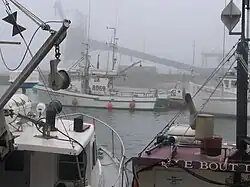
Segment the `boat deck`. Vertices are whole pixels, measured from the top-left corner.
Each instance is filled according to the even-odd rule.
[[[238,163],[232,161],[228,161],[229,156],[233,154],[236,150],[235,145],[228,145],[224,143],[222,148],[221,155],[213,157],[214,156],[208,156],[200,153],[200,147],[193,145],[179,145],[177,148],[175,153],[173,153],[170,146],[165,146],[152,150],[150,155],[143,151],[142,156],[135,157],[133,160],[134,165],[139,166],[148,166],[161,165],[164,163],[172,164],[172,166],[177,166],[189,169],[199,169],[219,171],[234,171],[239,170],[243,172],[250,172],[250,162],[246,162]]]
[[[49,152],[59,154],[70,154],[70,155],[74,154],[78,155],[82,151],[82,147],[85,147],[89,141],[89,140],[94,133],[94,126],[90,124],[83,124],[88,126],[84,132],[77,132],[73,131],[73,121],[69,120],[63,120],[57,119],[55,127],[70,137],[74,137],[75,140],[81,143],[81,146],[75,142],[69,141],[69,139],[58,131],[52,132],[50,134],[53,138],[42,138],[41,135],[42,135],[33,124],[27,123],[18,128],[24,129],[22,130],[15,130],[19,127],[17,125],[13,126],[16,128],[11,127],[11,130],[14,136],[16,136],[15,141],[15,145],[18,151],[19,150]]]
[[[101,163],[104,181],[104,185],[105,187],[109,187],[114,186],[112,187],[117,187],[121,186],[121,183],[122,179],[125,185],[125,180],[120,177],[122,176],[119,176],[119,179],[117,175],[119,171],[119,166],[117,162],[116,163],[116,158],[111,158],[113,157],[109,154],[107,152],[103,151],[104,152],[103,157],[100,161]]]

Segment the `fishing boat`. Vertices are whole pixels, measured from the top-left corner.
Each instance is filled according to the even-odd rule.
[[[221,77],[220,75],[219,80],[221,83],[221,87],[216,88],[214,87],[207,87],[202,89],[200,94],[196,97],[195,96],[194,101],[197,106],[202,106],[206,101],[206,106],[205,104],[202,110],[202,112],[203,112],[214,115],[217,117],[229,117],[234,118],[236,115],[236,109],[237,97],[236,99],[237,92],[236,87],[237,89],[237,75],[235,71],[228,71],[230,72],[226,72],[225,76]],[[194,84],[196,83],[189,82],[189,89],[189,93],[194,94],[198,90],[200,89],[202,85]],[[248,113],[247,115],[249,119],[250,117],[250,105],[248,105]],[[249,93],[249,88],[248,91],[248,104],[249,102],[249,98],[250,94]],[[213,92],[214,92],[212,96],[209,95]],[[210,100],[207,102],[208,98]],[[218,89],[215,91],[212,90]]]
[[[181,82],[178,82],[175,86],[175,87],[169,90],[168,91],[168,105],[169,109],[181,109],[185,106],[185,102],[184,98],[185,94],[185,88]]]
[[[237,106],[236,129],[236,144],[228,142],[224,142],[222,137],[215,134],[214,129],[214,116],[196,111],[191,95],[188,92],[185,96],[185,100],[190,111],[190,121],[188,125],[173,125],[176,115],[168,124],[138,155],[132,158],[133,176],[133,187],[147,187],[152,186],[156,187],[171,186],[183,186],[187,187],[196,186],[212,187],[217,186],[249,186],[250,180],[250,173],[249,166],[250,162],[249,149],[250,139],[247,135],[247,71],[244,67],[241,57],[243,56],[244,61],[248,62],[248,47],[245,38],[245,18],[245,8],[249,9],[249,4],[246,4],[246,1],[242,1],[242,11],[238,9],[232,0],[225,8],[222,13],[222,20],[229,29],[230,33],[232,32],[231,22],[232,14],[237,18],[234,22],[234,27],[239,20],[242,12],[242,20],[241,39],[238,44],[237,51],[239,55],[237,58],[237,70],[238,68],[237,80],[241,80],[237,85]],[[233,14],[230,10],[234,10]]]
[[[49,99],[43,95],[49,92],[54,95],[55,93],[63,105],[64,106],[94,108],[124,109],[127,110],[153,110],[162,107],[167,107],[167,97],[157,92],[157,90],[151,90],[147,92],[141,91],[129,91],[124,90],[122,91],[116,88],[113,83],[114,79],[120,77],[125,76],[125,71],[130,68],[142,62],[141,61],[137,61],[127,68],[117,73],[117,72],[113,70],[108,72],[103,70],[96,69],[92,70],[89,69],[89,62],[88,55],[86,55],[86,65],[82,68],[77,69],[78,74],[73,78],[70,89],[64,90],[59,90],[53,93],[53,90],[47,88],[43,85],[37,85],[33,87],[33,89],[37,95],[38,99],[48,105]],[[113,59],[113,64],[116,63],[116,59]],[[164,106],[161,106],[163,102]]]
[[[55,92],[50,89],[46,89],[45,85],[37,85],[33,87],[34,92],[39,100],[47,104],[49,103],[49,101],[45,94],[49,92],[49,93],[57,96],[61,102],[63,106],[92,108],[111,109],[139,110],[154,110],[158,105],[157,101],[158,97],[157,95],[157,91],[142,92],[138,91],[134,92],[128,91],[121,91],[115,88],[116,87],[111,88],[110,85],[111,80],[118,74],[110,72],[108,74],[104,71],[92,71],[88,81],[88,86],[84,87],[87,89],[82,88],[76,85],[84,85],[85,80],[81,80],[81,83],[79,80],[73,81],[70,88],[66,90],[60,90]]]
[[[110,126],[98,119],[81,113],[73,114],[64,114],[62,111],[62,106],[59,100],[52,100],[46,109],[45,103],[39,103],[36,108],[36,114],[20,111],[19,108],[25,108],[28,103],[28,97],[23,94],[19,95],[15,94],[41,62],[54,46],[58,47],[65,37],[70,24],[70,20],[64,20],[59,30],[52,30],[49,25],[44,22],[45,26],[39,23],[39,28],[44,26],[50,35],[41,47],[31,59],[20,74],[15,79],[10,86],[4,93],[0,99],[0,137],[1,141],[0,146],[0,186],[7,186],[36,187],[67,187],[88,186],[95,187],[116,186],[116,187],[125,185],[125,176],[123,170],[123,166],[125,155],[125,150],[122,140],[116,131]],[[70,79],[65,71],[58,71],[57,66],[53,66],[53,63],[59,62],[60,53],[56,52],[55,58],[51,62],[51,75],[48,79],[52,89],[67,89],[70,83]],[[4,20],[14,25],[14,35],[19,34],[26,29],[21,26],[17,26],[16,19],[17,12],[12,13],[11,9],[7,9],[8,15]],[[39,19],[15,0],[10,0],[10,2],[38,23],[42,20]],[[102,133],[105,128],[109,130],[111,139],[110,143],[105,136],[105,148],[101,146],[98,132]],[[8,8],[11,5],[4,3]]]
[[[134,62],[126,68],[118,72],[116,69],[118,69],[119,62],[117,59],[117,51],[119,51],[117,44],[118,39],[116,33],[116,28],[110,27],[106,28],[113,31],[113,35],[110,43],[109,44],[112,50],[111,69],[103,70],[99,69],[100,63],[99,54],[97,60],[96,67],[92,68],[89,56],[89,47],[88,40],[89,36],[85,37],[86,49],[78,64],[73,63],[74,68],[77,64],[78,65],[75,71],[76,75],[74,77],[75,80],[72,80],[71,87],[66,90],[59,90],[55,93],[50,89],[46,89],[46,87],[42,84],[34,86],[33,89],[40,101],[41,101],[47,104],[50,102],[47,97],[44,97],[44,94],[48,92],[59,97],[61,102],[63,106],[79,107],[94,108],[136,110],[153,110],[157,108],[167,108],[167,99],[166,95],[158,93],[157,91],[152,91],[146,92],[142,91],[134,92],[117,89],[114,84],[114,79],[120,78],[125,76],[127,70],[139,64],[141,65],[141,61]],[[65,17],[63,8],[60,1],[56,1],[55,6],[56,10],[60,13],[61,18]],[[89,33],[89,27],[85,33]]]

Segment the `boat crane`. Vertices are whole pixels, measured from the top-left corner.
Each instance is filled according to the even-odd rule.
[[[50,29],[50,26],[37,17],[27,9],[25,8],[15,0],[10,0],[11,4],[12,3],[25,14],[40,27],[44,30],[49,31],[50,35],[41,47],[32,58],[19,75],[6,91],[0,99],[0,150],[0,159],[3,159],[7,154],[15,149],[14,140],[16,137],[13,136],[9,129],[9,126],[6,124],[5,115],[11,114],[3,108],[16,92],[19,88],[37,67],[40,63],[51,50],[54,47],[59,47],[60,43],[64,40],[66,36],[66,32],[70,25],[70,20],[64,20],[60,29],[57,31]],[[49,78],[50,86],[53,90],[64,89],[68,88],[70,81],[69,77],[66,71],[62,70],[58,71],[57,66],[60,61],[58,54],[56,54],[56,59],[50,61],[50,69],[51,67]],[[18,13],[16,12],[12,13],[8,13],[10,14],[5,18],[3,20],[13,25],[13,33],[18,34],[22,34],[20,33],[26,29],[24,27],[21,31],[19,27],[15,27],[16,23],[16,20],[12,21],[14,16]],[[2,42],[7,43],[16,44],[15,42]]]
[[[4,44],[5,46],[5,44],[12,45],[21,45],[21,42],[9,41],[0,41],[0,44]]]

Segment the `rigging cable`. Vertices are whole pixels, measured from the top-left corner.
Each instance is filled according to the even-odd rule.
[[[74,65],[70,66],[71,67],[67,70],[68,72],[72,69],[82,61],[84,60],[84,57],[82,57],[79,59],[74,63],[72,64]]]
[[[230,185],[228,184],[220,183],[216,181],[211,180],[200,175],[190,170],[179,165],[175,162],[176,165],[191,175],[197,178],[206,182],[218,185]],[[145,168],[140,169],[139,171],[135,172],[135,168],[133,167],[132,169],[135,181],[132,182],[136,182],[138,187],[139,187],[138,177],[137,177],[140,172],[153,168],[155,166],[159,165],[159,163],[166,161],[164,160],[160,161],[162,162],[157,162],[157,163],[152,165]],[[205,105],[210,99],[223,80],[227,74],[225,73],[222,78],[213,91],[210,95],[206,102],[200,110],[202,110]],[[237,60],[236,58],[232,63],[228,69],[228,72],[231,69]],[[131,158],[125,162],[125,166],[134,159],[133,158],[133,157]],[[198,112],[195,114],[197,117]],[[248,182],[249,184],[250,182],[250,181]],[[231,183],[230,186],[232,186]],[[234,186],[236,187],[238,185]],[[195,118],[194,119],[195,121]]]
[[[192,124],[194,123],[198,115],[209,101],[214,94],[217,89],[221,84],[224,79],[227,75],[227,73],[224,73],[223,77],[221,79],[214,89],[206,100],[201,106],[199,110],[199,111],[196,112],[193,119],[191,123]],[[237,60],[238,59],[235,59],[230,66],[227,71],[227,72],[230,71]],[[185,135],[187,131],[192,127],[190,125],[184,133],[183,136]]]
[[[33,59],[33,55],[26,40],[22,34],[21,31],[19,27],[16,27],[19,29],[19,33],[26,46],[26,47],[30,54]],[[51,94],[50,96],[47,86],[46,87],[46,83],[45,78],[41,70],[38,65],[37,69],[42,78],[44,83],[44,87],[46,88],[46,92],[47,91],[50,98],[52,100]],[[73,140],[69,135],[69,134],[62,119],[60,118],[62,125],[66,133],[65,135],[69,138],[69,142],[70,142],[73,149],[74,149],[73,143],[72,139]],[[79,174],[79,178],[82,179],[81,175],[79,159],[77,155],[75,155]],[[85,155],[84,156],[84,157],[86,161],[87,164],[87,157],[85,149],[83,148],[83,151]],[[85,172],[84,175],[86,175],[86,167],[87,167],[85,163],[84,168]],[[41,28],[42,28],[43,25],[39,25],[39,28],[38,26],[37,31]],[[57,113],[59,114],[59,113],[56,107],[55,108]],[[85,177],[87,176],[84,176],[84,186],[85,184]],[[54,95],[56,99],[56,96],[54,92],[51,92],[54,94]],[[66,116],[65,112],[63,110],[64,115]],[[61,130],[60,133],[63,133]],[[13,14],[10,15],[14,16],[13,15]],[[84,147],[82,145],[80,146]],[[10,12],[11,13],[11,9]]]
[[[24,37],[21,32],[19,27],[17,27],[19,31],[20,36],[22,39],[22,40],[26,42],[26,49],[21,60],[17,66],[18,67],[12,68],[10,68],[7,64],[6,62],[2,51],[0,47],[0,55],[3,63],[6,68],[10,71],[15,71],[19,69],[23,63],[27,55],[27,53],[29,50],[30,46],[32,43],[34,38],[38,32],[39,30],[42,26],[43,25],[39,25],[32,35],[30,39],[29,43],[27,43]],[[8,2],[3,0],[2,1],[5,6],[7,14],[10,15],[12,14],[12,12]],[[63,21],[48,21],[46,22],[42,22],[43,24],[52,23],[57,23],[61,22],[60,23]]]
[[[23,63],[27,55],[28,49],[30,46],[34,38],[38,31],[39,31],[40,27],[38,27],[35,31],[30,39],[29,44],[28,42],[28,47],[26,47],[26,49],[23,56],[21,60],[17,66],[18,67],[13,68],[13,69],[8,66],[4,58],[1,48],[0,49],[0,53],[2,61],[5,67],[10,71],[15,71],[19,69]]]
[[[44,86],[47,92],[49,97],[50,97],[51,101],[53,101],[53,100],[50,94],[49,95],[49,91],[46,84],[46,79],[39,66],[38,65],[37,69],[42,78],[42,80],[44,84]],[[33,59],[33,55],[28,44],[26,40],[22,34],[20,29],[18,26],[17,28],[19,31],[19,33],[26,46],[27,49],[30,54],[30,55]],[[8,11],[10,15],[12,15],[14,20],[15,20],[11,10],[9,6],[8,7]],[[42,25],[40,24],[37,29],[35,33],[34,32],[34,36],[35,36],[39,29],[42,28]],[[62,21],[54,21],[56,22],[52,21],[48,21],[47,23],[62,23]],[[68,134],[67,130],[61,118],[61,121],[63,125],[65,132]],[[55,108],[57,113],[59,114],[59,113],[56,107]],[[54,95],[56,99],[56,96],[54,92],[51,92],[54,94]],[[65,116],[65,113],[66,112],[62,111],[64,114]],[[73,147],[73,144],[72,145]]]
[[[201,86],[197,91],[192,97],[192,100],[202,89],[216,74],[231,58],[234,54],[236,52],[233,52],[233,55],[230,55],[230,54],[234,49],[237,45],[239,43],[240,39],[239,39],[230,50],[227,54],[221,61],[218,65],[213,71],[211,74]],[[174,116],[164,127],[158,134],[160,134],[167,131],[174,123],[175,121],[181,114],[185,109],[187,106],[186,104],[179,112],[174,115]],[[156,138],[158,136],[155,136],[146,146],[139,154],[140,157],[141,153],[145,151],[153,142]],[[227,59],[226,61],[224,60]],[[229,55],[229,59],[228,57]]]

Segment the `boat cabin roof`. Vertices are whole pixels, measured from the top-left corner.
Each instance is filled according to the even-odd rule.
[[[29,124],[27,123],[22,125],[23,131],[12,131],[13,135],[18,137],[15,138],[15,145],[18,150],[26,151],[47,152],[59,154],[78,155],[82,152],[82,147],[86,147],[86,146],[94,135],[94,125],[86,123],[83,124],[90,127],[83,132],[77,132],[73,131],[73,126],[74,120],[66,120],[56,119],[56,127],[61,131],[69,136],[79,142],[83,146],[81,146],[75,142],[69,141],[69,138],[57,131],[51,132],[50,133],[51,136],[56,137],[47,139],[41,136],[42,135],[33,124]]]

